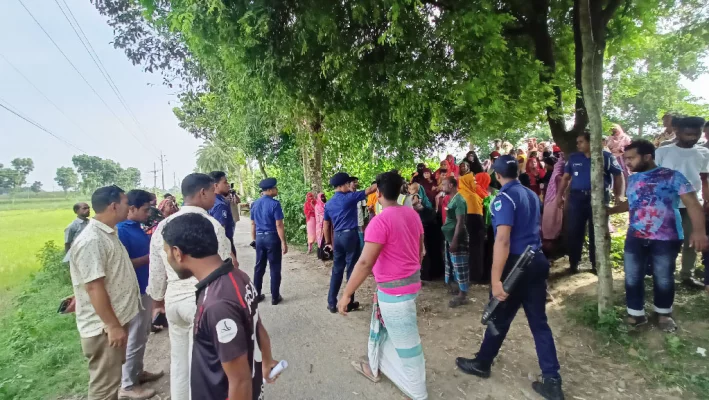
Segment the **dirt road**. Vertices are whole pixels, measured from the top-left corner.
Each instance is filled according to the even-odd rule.
[[[349,361],[365,356],[371,307],[372,283],[357,293],[365,310],[351,313],[346,317],[330,313],[326,308],[326,296],[329,283],[329,264],[323,264],[314,257],[292,250],[284,259],[281,291],[285,301],[277,306],[270,305],[269,279],[263,284],[267,300],[259,305],[262,318],[271,336],[274,356],[289,361],[290,367],[274,385],[267,385],[266,399],[308,400],[313,399],[405,399],[403,395],[386,379],[375,385],[354,372]],[[493,377],[483,380],[463,374],[453,365],[456,356],[472,356],[478,347],[485,328],[478,322],[487,294],[487,287],[477,286],[471,291],[472,303],[454,311],[447,307],[448,299],[441,282],[425,284],[418,300],[418,318],[427,365],[427,380],[430,399],[539,399],[530,386],[530,380],[539,373],[534,346],[523,312],[519,313],[493,369]],[[550,304],[550,324],[555,334],[567,399],[587,400],[596,399],[679,399],[681,395],[662,389],[649,390],[644,379],[628,368],[595,354],[589,344],[590,340],[564,320],[561,304]],[[167,331],[151,336],[146,355],[146,369],[169,371],[169,343]],[[237,247],[242,268],[252,275],[255,253],[250,247],[249,220],[237,224]],[[589,274],[567,280],[551,290],[557,296],[591,285],[595,279]],[[169,375],[154,385],[161,400],[169,398]]]

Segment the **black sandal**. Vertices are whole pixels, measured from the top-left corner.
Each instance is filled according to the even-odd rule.
[[[628,315],[626,322],[630,327],[637,328],[641,326],[648,324],[648,320],[646,316],[634,316]],[[635,321],[630,321],[630,319],[632,319]]]

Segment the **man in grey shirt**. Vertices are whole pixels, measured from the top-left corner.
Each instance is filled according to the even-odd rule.
[[[77,216],[77,218],[69,224],[65,230],[65,252],[68,252],[74,239],[78,236],[87,225],[89,221],[90,212],[91,210],[89,205],[84,202],[80,202],[73,205],[73,210]],[[68,258],[64,261],[68,261]]]

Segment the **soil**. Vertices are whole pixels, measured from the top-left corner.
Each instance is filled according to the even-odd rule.
[[[287,360],[291,364],[274,385],[267,385],[265,399],[406,399],[399,390],[387,379],[375,384],[358,375],[350,365],[350,361],[363,358],[366,352],[374,280],[369,279],[357,294],[363,310],[344,316],[330,313],[326,308],[331,263],[322,263],[314,256],[292,249],[284,258],[282,286],[283,303],[276,306],[270,304],[269,278],[264,282],[264,292],[268,297],[260,306],[262,319],[271,336],[274,357]],[[486,380],[464,374],[456,368],[454,361],[457,356],[472,357],[479,347],[485,328],[479,321],[488,297],[488,286],[473,286],[470,293],[470,304],[451,310],[447,305],[449,297],[442,282],[425,283],[417,301],[418,320],[426,361],[428,390],[430,399],[542,399],[531,389],[531,383],[540,373],[533,340],[523,311],[519,311],[493,368],[492,377]],[[568,277],[564,275],[566,266],[562,258],[554,264],[553,273],[560,276],[550,281],[550,292],[553,298],[547,307],[550,325],[554,333],[566,398],[580,400],[603,399],[688,399],[688,395],[675,388],[652,387],[641,374],[627,365],[616,362],[595,350],[595,339],[589,330],[577,326],[567,320],[564,300],[567,296],[595,293],[596,277],[588,272]],[[164,370],[168,375],[151,386],[159,392],[155,399],[169,399],[169,332],[161,332],[150,336],[145,363],[148,371]],[[250,275],[253,271],[254,253],[248,245],[250,238],[248,221],[237,223],[237,248],[241,265]]]

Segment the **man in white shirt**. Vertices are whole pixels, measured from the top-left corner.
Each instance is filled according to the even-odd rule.
[[[150,247],[150,273],[146,293],[155,300],[154,313],[164,310],[169,324],[171,353],[170,386],[172,400],[188,400],[190,396],[190,357],[192,350],[193,323],[196,310],[196,288],[197,280],[193,278],[181,280],[170,266],[165,252],[162,231],[166,223],[178,216],[189,213],[200,213],[212,223],[218,239],[218,253],[223,261],[231,258],[231,243],[228,239],[223,228],[219,222],[207,213],[215,204],[215,191],[214,180],[208,175],[194,172],[183,179],[181,186],[184,201],[184,205],[179,211],[160,222],[151,238]],[[238,262],[233,260],[234,267],[238,267]]]
[[[117,400],[122,376],[122,364],[125,359],[128,323],[137,315],[140,306],[138,282],[129,255],[119,239],[115,225],[126,219],[129,207],[126,195],[123,190],[116,186],[98,188],[92,195],[91,203],[96,214],[83,231],[72,243],[70,255],[70,271],[76,303],[76,323],[80,334],[83,353],[88,358],[89,374],[88,400]]]
[[[673,125],[677,125],[676,143],[664,146],[656,150],[655,160],[657,165],[681,172],[689,181],[695,189],[700,202],[704,203],[705,211],[709,204],[709,151],[706,147],[697,145],[705,123],[704,119],[699,117],[687,117],[683,118],[673,118]],[[682,253],[682,264],[680,274],[681,282],[687,287],[699,289],[705,288],[703,284],[693,278],[697,255],[696,250],[688,246],[689,235],[685,235]],[[691,222],[684,204],[680,201],[679,208],[684,232],[692,232]]]

